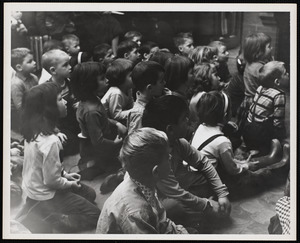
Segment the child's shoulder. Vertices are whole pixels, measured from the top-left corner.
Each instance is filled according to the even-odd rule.
[[[55,134],[46,135],[40,134],[36,139],[35,141],[37,145],[42,152],[47,152],[52,146],[57,145],[61,150],[62,148],[62,146],[59,137]]]

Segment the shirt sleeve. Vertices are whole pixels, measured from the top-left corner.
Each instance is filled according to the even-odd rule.
[[[285,137],[285,123],[284,125],[285,117],[285,105],[286,103],[285,96],[282,92],[274,97],[274,103],[273,124],[275,129],[276,137],[280,139]]]
[[[20,110],[22,105],[22,99],[25,92],[25,87],[20,83],[13,83],[11,87],[11,96],[13,103],[17,110]]]
[[[123,110],[122,106],[124,105],[124,98],[119,94],[111,94],[108,101],[109,105],[109,112],[112,118],[119,121],[122,120],[127,119],[127,117],[129,113],[130,110]]]
[[[142,119],[143,113],[137,112],[129,112],[127,120],[128,134],[142,127]]]

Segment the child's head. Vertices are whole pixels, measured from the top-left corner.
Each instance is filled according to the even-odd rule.
[[[210,63],[214,61],[217,58],[218,52],[217,48],[215,48],[208,46],[198,46],[192,50],[189,55],[189,58],[193,60],[195,64],[196,65],[204,63]]]
[[[152,55],[159,51],[159,48],[157,43],[150,41],[145,42],[141,47],[140,46],[139,52],[141,56],[144,61],[148,61]]]
[[[216,126],[219,124],[223,124],[229,120],[231,114],[230,101],[228,97],[225,93],[217,91],[209,91],[211,92],[204,93],[200,98],[196,106],[197,108],[199,120],[200,124],[204,123],[209,126]]]
[[[142,123],[143,127],[152,127],[161,131],[166,132],[170,141],[180,138],[185,137],[187,132],[189,111],[188,106],[186,102],[182,97],[175,95],[165,95],[158,98],[151,100],[146,106],[143,115],[142,119]]]
[[[132,80],[135,87],[138,91],[143,92],[148,92],[152,97],[157,96],[161,96],[163,92],[165,86],[164,75],[164,69],[159,63],[151,61],[147,61],[149,62],[141,62],[137,64],[134,68],[132,72]]]
[[[56,126],[57,120],[61,117],[65,117],[67,114],[66,105],[66,101],[62,99],[61,93],[61,89],[56,82],[46,82],[45,83],[32,87],[29,91],[24,94],[22,105],[23,105],[22,114],[22,132],[25,139],[29,142],[33,140],[40,134],[48,135],[54,133],[54,129]]]
[[[263,33],[255,33],[257,34],[252,34],[245,38],[243,45],[243,51],[245,60],[249,63],[260,61],[263,61],[270,58],[272,49],[271,44],[271,37]]]
[[[96,62],[82,62],[84,63],[77,64],[74,68],[71,77],[71,82],[72,90],[76,98],[81,101],[94,100],[98,96],[100,97],[106,92],[108,84],[105,75],[106,69],[104,65],[100,63]]]
[[[179,33],[173,38],[175,47],[178,49],[179,53],[180,53],[183,55],[188,56],[191,50],[194,49],[193,43],[194,44],[192,33],[188,32],[182,33],[183,32]]]
[[[159,51],[155,53],[150,57],[149,61],[154,61],[158,63],[162,66],[165,67],[165,65],[166,61],[174,56],[174,54],[170,52],[160,51]]]
[[[278,86],[288,87],[289,85],[289,76],[287,72],[286,74],[286,70],[283,62],[276,61],[272,61],[267,63],[259,70],[260,84],[264,87],[268,88],[272,88]]]
[[[138,45],[136,42],[129,40],[125,41],[124,41],[119,44],[117,50],[117,58],[123,58],[131,60],[134,64],[135,64],[140,61],[140,55],[138,51]]]
[[[48,40],[44,43],[43,48],[43,53],[45,53],[49,51],[54,49],[58,49],[63,50],[64,48],[63,43],[61,41],[54,39],[50,39],[52,40]]]
[[[67,34],[69,35],[64,35],[62,38],[62,42],[64,46],[64,50],[71,56],[75,56],[79,53],[80,49],[80,43],[79,39],[76,35],[72,34]]]
[[[192,86],[193,82],[193,69],[194,65],[193,61],[189,58],[184,56],[178,55],[174,55],[174,56],[166,61],[165,68],[166,72],[165,75],[166,83],[166,87],[173,91],[177,91],[184,84],[187,88],[188,87]]]
[[[141,46],[141,44],[142,34],[140,32],[136,31],[128,31],[124,36],[125,40],[130,40],[135,42],[139,45],[137,46]]]
[[[221,63],[225,63],[227,62],[229,58],[229,54],[227,50],[227,48],[225,44],[226,43],[224,43],[220,41],[214,41],[210,43],[209,46],[217,49],[217,61]]]
[[[131,77],[131,73],[133,68],[133,64],[130,60],[122,58],[121,58],[114,60],[108,67],[106,73],[106,77],[108,80],[109,86],[121,87],[122,86],[124,90],[127,90],[133,88],[133,85]]]
[[[149,127],[144,127],[146,128],[141,128],[129,134],[125,139],[121,148],[119,157],[125,168],[128,173],[132,179],[139,181],[139,182],[148,186],[155,186],[155,183],[160,179],[164,179],[168,176],[170,171],[169,158],[169,148],[168,139],[165,133]]]
[[[220,85],[220,79],[217,74],[217,70],[215,65],[211,63],[205,63],[195,66],[194,71],[194,81],[195,79],[194,85],[194,89],[195,93],[199,93],[197,92],[202,91],[208,92],[212,90],[218,90]]]
[[[105,43],[98,45],[94,48],[93,53],[93,61],[98,62],[105,62],[107,60],[112,60],[113,58],[113,53],[110,45]]]
[[[11,51],[11,65],[13,69],[17,72],[27,75],[36,71],[36,63],[33,59],[33,57],[32,53],[29,49],[25,48],[16,48]]]

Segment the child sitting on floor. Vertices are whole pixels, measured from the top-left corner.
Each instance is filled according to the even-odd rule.
[[[108,117],[124,124],[126,124],[127,118],[129,111],[133,106],[133,102],[132,91],[133,85],[132,81],[131,74],[133,67],[133,63],[129,60],[123,58],[119,58],[112,62],[108,67],[106,73],[106,78],[108,79],[108,83],[110,87],[101,100],[102,103],[107,111]]]
[[[120,152],[120,158],[127,172],[124,180],[115,190],[109,198],[105,202],[100,216],[98,222],[96,233],[103,234],[188,234],[187,230],[182,226],[176,224],[166,217],[166,211],[158,199],[155,187],[158,180],[167,178],[170,170],[169,158],[169,152],[168,139],[165,133],[156,130],[151,128],[141,128],[130,134],[126,137]]]

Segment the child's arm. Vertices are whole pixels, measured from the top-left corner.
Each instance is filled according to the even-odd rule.
[[[122,95],[118,94],[113,94],[111,95],[110,95],[108,103],[109,103],[109,112],[111,116],[111,118],[118,121],[125,120],[126,120],[130,110],[123,110],[122,106],[125,106],[124,96],[123,98]]]
[[[20,110],[22,105],[22,99],[25,92],[25,89],[23,85],[19,84],[12,84],[11,89],[11,96],[13,103],[17,110]]]
[[[280,93],[274,97],[274,105],[273,122],[275,137],[281,140],[282,139],[286,137],[285,124],[285,103],[286,105],[285,95],[284,93]]]

